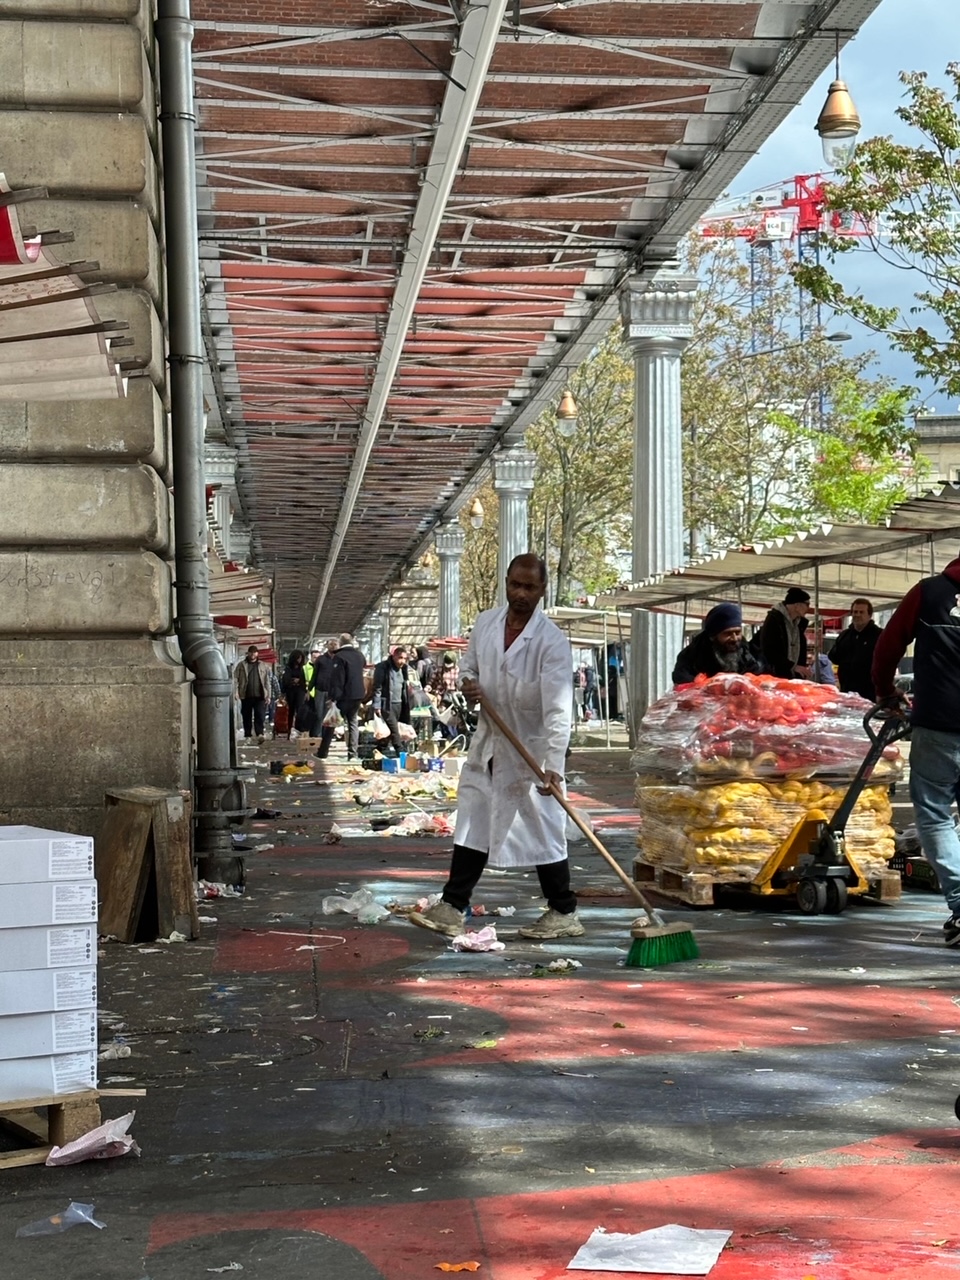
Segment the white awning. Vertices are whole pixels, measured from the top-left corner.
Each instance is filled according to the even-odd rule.
[[[599,605],[611,608],[638,608],[698,618],[720,600],[736,600],[755,615],[779,602],[789,586],[803,586],[822,612],[845,613],[856,596],[868,597],[876,609],[894,607],[917,580],[940,571],[960,553],[960,487],[946,484],[900,504],[882,525],[824,524],[812,530],[720,554],[602,596]]]

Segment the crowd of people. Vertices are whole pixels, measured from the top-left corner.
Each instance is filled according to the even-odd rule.
[[[338,730],[342,730],[349,762],[358,758],[361,714],[381,717],[390,734],[377,744],[382,754],[398,754],[409,740],[414,709],[427,713],[431,728],[447,739],[455,736],[457,726],[449,710],[463,701],[459,691],[459,666],[455,652],[447,650],[435,660],[427,646],[398,645],[368,673],[368,663],[352,635],[343,632],[338,638],[312,644],[309,650],[295,649],[288,656],[279,675],[254,645],[233,670],[244,738],[265,742],[267,721],[272,722],[273,734],[295,740],[302,734],[319,740],[316,757],[326,759]]]
[[[546,586],[546,568],[536,556],[523,554],[510,563],[506,581],[507,605],[479,615],[461,663],[451,651],[436,662],[425,647],[396,646],[365,678],[366,660],[349,633],[289,656],[280,680],[252,646],[234,672],[245,737],[263,741],[268,703],[279,696],[289,712],[290,737],[303,730],[321,738],[317,756],[326,757],[337,725],[344,726],[348,760],[357,758],[359,713],[364,703],[386,727],[384,751],[399,750],[415,709],[428,711],[432,722],[443,725],[443,711],[460,698],[482,708],[461,780],[453,858],[440,901],[410,917],[414,924],[448,936],[462,931],[471,896],[485,867],[535,867],[548,908],[538,921],[518,932],[536,940],[582,935],[566,852],[563,812],[552,796],[562,787],[574,711],[589,706],[587,673],[573,667],[569,641],[538,607]],[[821,618],[810,624],[811,598],[803,587],[791,586],[747,642],[740,605],[724,601],[707,612],[701,631],[678,654],[673,674],[676,685],[722,673],[768,673],[780,678],[829,682],[911,720],[910,792],[922,851],[936,871],[951,914],[942,929],[947,946],[960,946],[960,837],[953,813],[960,775],[960,558],[909,590],[883,629],[875,623],[872,601],[861,596],[850,602],[850,622],[826,648]],[[484,698],[491,698],[511,729],[539,761],[543,776],[539,782],[483,714]],[[909,644],[914,643],[912,703],[909,707],[894,681]],[[570,696],[570,670],[574,670],[574,698]]]
[[[874,653],[883,630],[873,621],[873,604],[861,596],[850,604],[850,622],[828,649],[825,645],[823,619],[818,617],[810,627],[811,598],[802,587],[789,587],[783,600],[770,609],[755,636],[748,642],[745,637],[741,605],[725,601],[713,607],[704,618],[702,630],[677,656],[672,676],[674,685],[689,683],[701,674],[711,677],[721,672],[769,674],[785,679],[800,679],[836,685],[843,691],[856,693],[868,700],[875,701],[875,687],[872,672]]]

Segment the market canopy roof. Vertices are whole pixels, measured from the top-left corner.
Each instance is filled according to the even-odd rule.
[[[442,520],[455,515],[473,478],[500,441],[516,439],[544,408],[556,406],[568,377],[616,319],[618,288],[633,271],[661,263],[805,93],[880,0],[498,0],[326,0],[310,13],[275,0],[196,0],[193,8],[199,192],[211,438],[237,449],[240,517],[252,529],[253,560],[277,582],[277,628],[288,637],[356,629]]]
[[[544,610],[547,616],[566,632],[572,645],[576,647],[592,647],[629,640],[631,616],[627,613],[586,607],[554,606]]]
[[[883,525],[823,524],[816,529],[718,555],[606,595],[597,603],[606,608],[638,608],[699,618],[720,600],[738,600],[747,608],[765,611],[781,600],[788,586],[803,586],[825,611],[847,612],[852,598],[865,595],[879,609],[895,606],[917,580],[940,571],[960,553],[960,487],[948,484],[898,505]]]

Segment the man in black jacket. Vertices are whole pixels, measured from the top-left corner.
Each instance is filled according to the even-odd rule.
[[[786,593],[783,601],[768,612],[759,636],[759,648],[764,671],[781,678],[790,679],[809,679],[810,671],[806,664],[807,654],[807,643],[799,623],[810,610],[810,596],[803,588],[791,587]]]
[[[338,641],[331,639],[326,642],[325,650],[314,660],[308,683],[308,690],[314,701],[314,719],[310,735],[322,738],[323,728],[323,719],[328,707],[328,701],[334,665],[334,657],[338,647]]]
[[[721,672],[758,673],[759,666],[743,639],[741,607],[734,602],[724,602],[711,609],[704,619],[702,632],[678,654],[672,677],[674,685],[689,683],[700,673],[711,677]]]
[[[946,946],[960,947],[960,837],[954,823],[953,810],[960,778],[960,557],[948,564],[942,573],[922,580],[907,593],[878,639],[874,655],[872,677],[877,696],[890,704],[903,703],[894,686],[897,665],[909,644],[914,641],[914,673],[911,710],[910,791],[922,852],[935,870],[952,916],[942,925]]]
[[[872,702],[876,700],[871,671],[875,649],[882,630],[873,620],[873,605],[866,597],[853,600],[851,607],[851,625],[840,634],[827,656],[838,668],[839,686],[843,692],[854,692]]]
[[[410,673],[407,663],[407,649],[400,644],[394,648],[387,658],[378,663],[374,669],[372,687],[372,705],[374,712],[380,713],[390,729],[390,746],[398,753],[404,748],[399,733],[399,722],[410,723],[410,698],[409,691]]]
[[[364,671],[366,664],[366,659],[349,633],[341,633],[339,646],[334,654],[328,693],[330,700],[336,704],[346,724],[347,762],[357,758],[359,741],[359,708],[365,697]],[[320,759],[326,759],[334,734],[333,727],[324,726],[321,738],[321,746],[315,754]]]

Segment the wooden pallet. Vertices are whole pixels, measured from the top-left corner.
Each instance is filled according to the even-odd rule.
[[[633,879],[641,889],[652,889],[662,896],[693,906],[715,906],[717,892],[729,891],[749,893],[750,880],[741,878],[719,877],[706,873],[685,872],[679,869],[648,863],[638,856],[633,863]],[[902,893],[902,885],[899,872],[887,869],[870,882],[870,888],[865,896],[875,901],[890,902],[899,899]]]
[[[73,1094],[44,1097],[0,1104],[0,1131],[26,1143],[24,1147],[9,1151],[0,1150],[0,1169],[44,1163],[54,1146],[61,1146],[82,1136],[101,1123],[99,1093],[94,1089]]]

